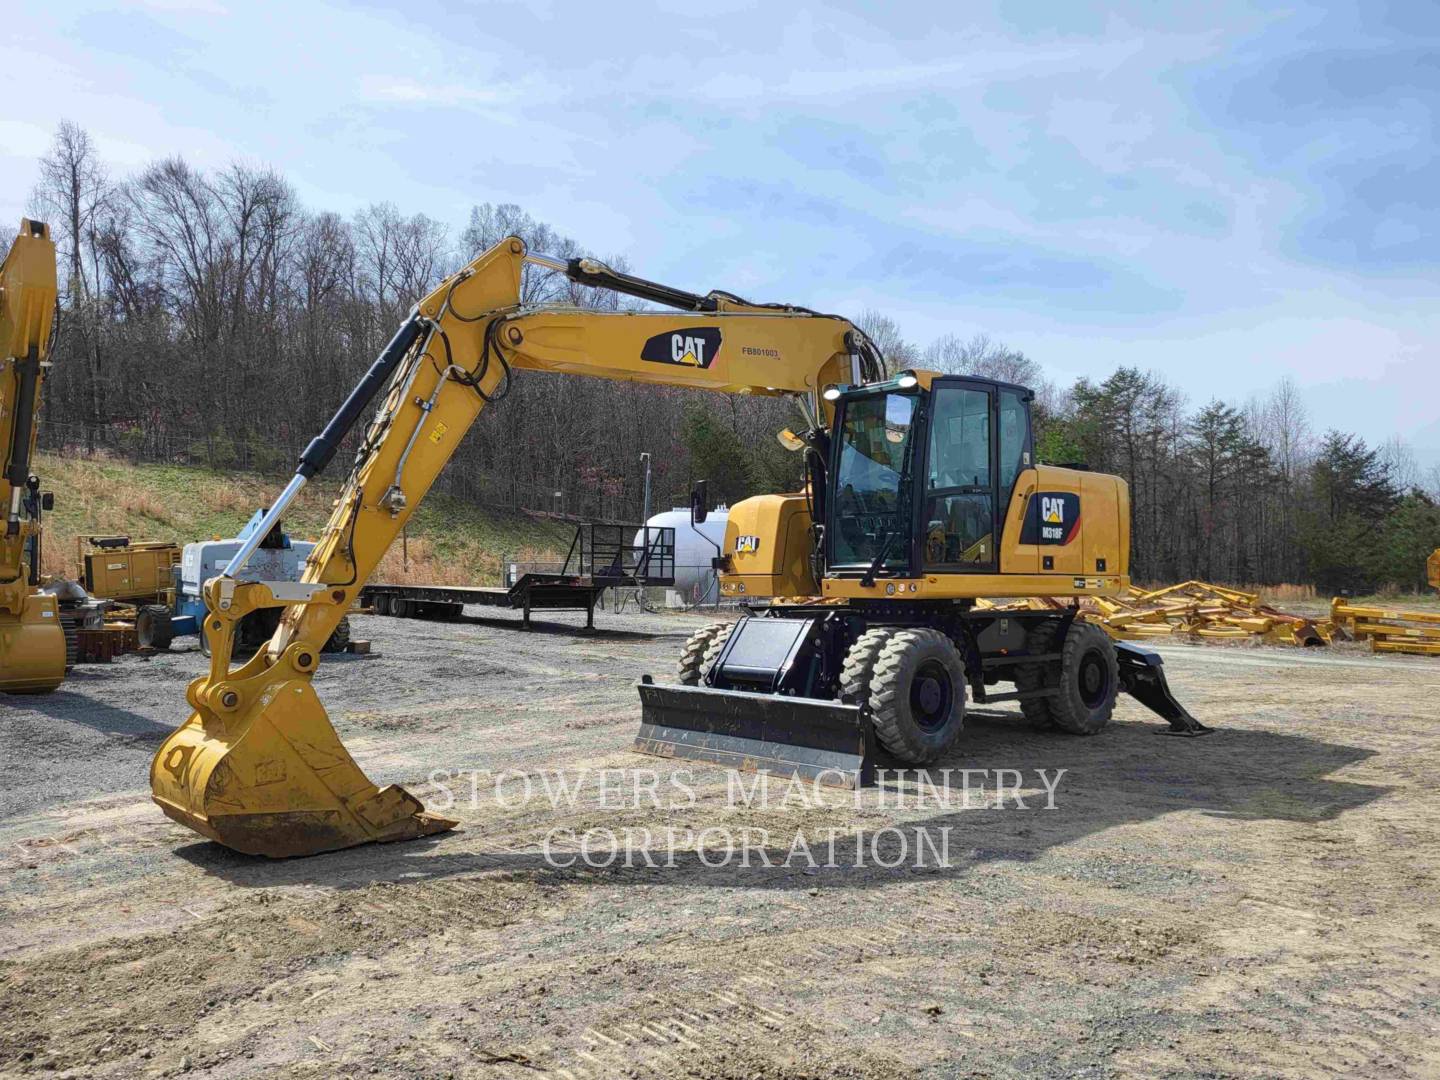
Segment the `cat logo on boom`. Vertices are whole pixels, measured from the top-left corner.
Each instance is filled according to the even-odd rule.
[[[722,339],[720,329],[695,327],[658,334],[648,339],[642,348],[641,359],[645,361],[708,370],[713,363],[719,351]]]

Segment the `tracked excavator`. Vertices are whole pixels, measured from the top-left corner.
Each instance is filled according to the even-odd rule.
[[[0,480],[0,505],[5,519],[0,537],[0,693],[44,693],[58,688],[67,670],[67,643],[56,596],[41,592],[40,555],[42,516],[52,503],[52,495],[40,491],[40,480],[31,470],[43,384],[50,364],[51,335],[57,295],[56,251],[45,224],[25,218],[0,268],[0,446],[5,458]]]
[[[219,577],[205,583],[210,670],[187,688],[192,714],[158,749],[151,768],[153,798],[169,817],[240,852],[283,857],[422,836],[454,827],[399,786],[375,786],[344,749],[312,685],[322,646],[482,409],[503,399],[519,371],[544,371],[793,399],[803,430],[779,435],[806,460],[803,492],[749,499],[731,508],[718,568],[724,594],[755,605],[737,624],[704,628],[686,645],[673,682],[641,682],[642,723],[636,749],[666,756],[773,769],[845,784],[867,783],[879,761],[932,762],[959,737],[967,701],[1018,700],[1033,724],[1086,734],[1105,726],[1119,689],[1126,689],[1187,734],[1205,730],[1171,699],[1156,655],[1115,644],[1068,606],[1059,611],[997,612],[976,605],[980,597],[1078,597],[1117,594],[1128,585],[1129,513],[1127,489],[1119,478],[1037,464],[1030,432],[1030,391],[1003,383],[909,371],[890,375],[870,338],[846,319],[791,305],[750,303],[730,293],[693,294],[618,272],[590,259],[552,260],[511,237],[485,252],[422,299],[299,462],[296,473]],[[305,485],[325,467],[379,397],[328,525],[298,582],[251,580],[245,569],[257,545]],[[521,305],[521,275],[528,263],[671,310],[607,312]],[[254,612],[280,609],[275,636],[248,661],[232,668],[237,627]]]

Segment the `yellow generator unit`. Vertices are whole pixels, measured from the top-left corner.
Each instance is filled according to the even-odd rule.
[[[93,597],[137,603],[165,603],[173,600],[174,581],[173,568],[180,564],[183,550],[179,544],[154,542],[132,543],[127,536],[92,536],[77,538],[77,558],[81,573],[81,583]]]

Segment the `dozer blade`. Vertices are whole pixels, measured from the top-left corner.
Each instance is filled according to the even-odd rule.
[[[418,800],[398,785],[377,789],[346,752],[308,681],[297,679],[282,683],[247,711],[207,724],[198,713],[164,741],[151,764],[153,799],[169,817],[228,847],[244,853],[278,858],[313,854],[369,843],[410,839],[451,829],[459,822],[427,814]]]
[[[1121,683],[1125,691],[1153,712],[1169,722],[1169,728],[1155,732],[1159,734],[1192,737],[1208,734],[1213,730],[1197,721],[1172,695],[1164,672],[1163,659],[1156,651],[1118,640],[1115,645]]]
[[[831,701],[679,685],[656,685],[646,675],[638,686],[642,707],[642,723],[634,747],[639,752],[662,757],[692,760],[743,770],[766,771],[805,778],[829,785],[854,788],[875,782],[875,749],[870,724],[859,706]]]

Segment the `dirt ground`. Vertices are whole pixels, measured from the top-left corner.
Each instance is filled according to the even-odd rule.
[[[445,625],[360,617],[354,627],[381,655],[328,661],[316,682],[347,745],[376,782],[398,782],[462,820],[461,829],[427,840],[276,863],[238,856],[169,823],[148,800],[147,760],[182,713],[184,684],[203,667],[198,652],[82,668],[54,696],[0,700],[0,1074],[93,1076],[708,1077],[1383,1077],[1440,1075],[1440,842],[1440,661],[1342,651],[1163,646],[1174,691],[1216,734],[1200,740],[1156,738],[1154,718],[1123,698],[1111,728],[1094,739],[1032,734],[1012,711],[973,710],[961,748],[938,768],[974,770],[970,803],[900,778],[853,797],[772,789],[748,804],[723,771],[632,755],[640,672],[668,673],[693,618],[603,614],[593,637],[569,625],[526,634],[504,618]],[[639,850],[591,867],[574,852],[583,836],[592,863],[607,861],[607,828]],[[547,797],[564,778],[577,797]]]

